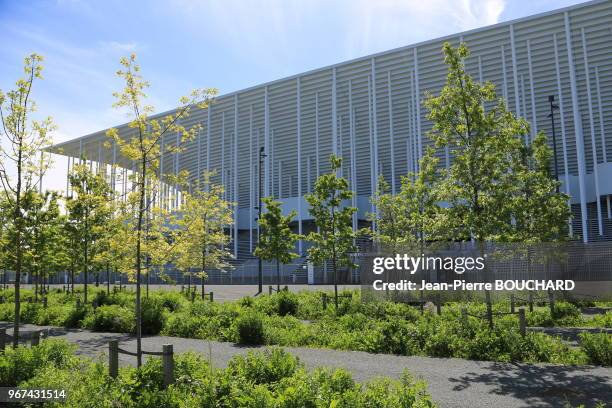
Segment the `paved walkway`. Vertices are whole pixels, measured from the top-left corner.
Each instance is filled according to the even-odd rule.
[[[246,296],[254,296],[258,291],[258,285],[242,285],[238,284],[230,285],[205,285],[206,292],[213,291],[215,302],[232,301],[240,299]],[[299,285],[287,285],[290,291],[296,293],[302,291],[326,291],[330,292],[334,290],[334,285],[308,285],[303,284]],[[177,291],[181,289],[181,285],[162,285],[152,284],[149,288],[150,291],[164,290],[167,291]],[[362,287],[359,285],[338,285],[338,290],[357,290]],[[269,286],[276,288],[276,284],[270,284],[266,283],[263,287],[263,293],[268,295]],[[135,285],[131,284],[125,286],[130,291],[135,291]],[[34,285],[25,284],[21,287],[28,289],[32,289]],[[83,284],[74,285],[77,290],[83,288]],[[63,285],[49,285],[53,288],[57,288],[61,289]],[[101,283],[98,289],[105,289],[106,285]],[[197,286],[197,293],[200,294],[200,286]],[[142,289],[143,294],[145,290],[144,283]],[[90,284],[91,289],[96,287],[92,284]],[[285,287],[284,283],[281,287]]]
[[[309,368],[323,366],[349,369],[358,382],[381,376],[399,377],[405,369],[427,381],[431,395],[442,407],[455,408],[475,408],[562,407],[568,402],[574,406],[582,403],[589,407],[594,406],[597,401],[612,401],[612,369],[601,367],[571,367],[540,364],[534,365],[530,364],[483,362],[458,359],[445,359],[369,354],[370,353],[303,348],[285,348],[297,356]],[[224,367],[232,356],[245,353],[255,348],[237,346],[230,343],[158,336],[143,338],[143,349],[158,352],[163,344],[173,344],[176,352],[194,351],[210,358],[216,367]],[[69,330],[45,327],[52,337],[63,338],[79,346],[79,354],[94,357],[105,356],[109,339],[119,339],[122,348],[135,350],[135,340],[132,336],[113,333],[94,333],[82,330]],[[135,364],[133,357],[121,355],[121,364]],[[24,332],[43,328],[38,326],[24,325]],[[0,327],[8,327],[9,323],[0,323]]]

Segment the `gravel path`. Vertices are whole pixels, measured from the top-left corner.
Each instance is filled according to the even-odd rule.
[[[594,406],[597,401],[612,401],[612,369],[601,367],[570,367],[540,364],[535,365],[471,361],[459,359],[445,359],[380,355],[357,352],[302,348],[286,348],[310,368],[322,366],[347,368],[358,382],[381,376],[399,377],[406,368],[415,376],[426,380],[431,394],[441,407],[456,408],[474,408],[563,407],[567,401],[574,406],[582,403],[589,407]],[[151,351],[161,351],[161,344],[173,344],[175,352],[195,351],[211,357],[215,367],[224,367],[232,356],[245,353],[256,348],[241,347],[228,343],[159,336],[143,338],[143,349]],[[45,327],[51,336],[65,339],[79,346],[79,354],[106,359],[107,342],[112,339],[120,339],[120,347],[135,351],[135,340],[132,336],[113,333],[94,333],[82,330],[69,330]],[[121,365],[135,364],[135,358],[120,354]],[[38,326],[24,325],[24,332],[44,328]],[[9,323],[0,323],[0,327],[8,327]]]

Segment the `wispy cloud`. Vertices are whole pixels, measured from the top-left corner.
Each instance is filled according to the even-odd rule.
[[[281,0],[258,0],[250,1],[234,0],[216,1],[173,0],[171,7],[165,2],[158,7],[167,15],[177,16],[193,33],[216,42],[240,58],[248,59],[253,65],[286,65],[292,60],[298,59],[302,50],[310,52],[317,49],[334,55],[334,62],[465,30],[496,23],[505,7],[505,0],[346,0],[332,2],[325,0],[293,1]]]
[[[99,44],[102,49],[106,49],[117,52],[124,52],[122,53],[135,52],[140,48],[137,43],[133,41],[129,42],[107,41],[100,41]]]

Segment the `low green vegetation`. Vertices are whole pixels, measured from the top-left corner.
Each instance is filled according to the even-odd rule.
[[[611,334],[583,335],[579,348],[571,347],[558,338],[542,333],[528,332],[525,337],[520,335],[517,316],[503,315],[495,317],[495,327],[490,331],[485,320],[472,316],[485,313],[485,304],[475,302],[445,303],[440,316],[429,310],[422,312],[417,307],[389,301],[361,302],[359,292],[344,292],[337,310],[331,305],[324,309],[321,300],[322,292],[302,292],[298,294],[281,291],[276,294],[254,298],[246,297],[235,302],[217,303],[197,299],[193,302],[180,293],[158,291],[143,299],[143,333],[224,341],[248,345],[273,345],[297,347],[315,347],[405,355],[417,355],[499,361],[546,362],[564,364],[586,364],[611,365]],[[51,293],[46,310],[41,304],[25,303],[20,315],[23,322],[85,328],[97,331],[134,332],[133,292],[119,292],[108,295],[101,291],[92,296],[97,305],[77,306],[73,295],[57,292]],[[610,314],[583,320],[576,306],[565,302],[556,302],[554,319],[548,307],[540,306],[527,314],[528,325],[551,326],[566,323],[573,325],[602,322],[609,328]],[[0,304],[0,320],[12,320],[12,304]],[[509,306],[506,301],[494,304],[494,312],[507,312]],[[464,321],[461,315],[461,308],[466,308],[470,316]]]
[[[585,352],[588,356],[590,361],[594,364],[608,366],[612,366],[612,336],[605,333],[581,333],[580,335],[582,347]]]
[[[167,388],[163,388],[161,359],[151,358],[139,368],[122,368],[116,380],[108,376],[108,368],[105,364],[75,357],[73,347],[60,340],[45,340],[38,347],[29,348],[7,349],[6,353],[0,356],[0,385],[29,388],[66,389],[67,399],[61,406],[80,408],[89,407],[187,407],[198,406],[267,408],[272,407],[337,407],[418,408],[435,407],[423,381],[416,381],[406,372],[400,380],[381,379],[362,385],[355,382],[346,370],[317,369],[309,373],[297,358],[278,348],[273,348],[232,358],[226,369],[215,369],[203,357],[190,353],[178,355],[175,359],[175,383]]]

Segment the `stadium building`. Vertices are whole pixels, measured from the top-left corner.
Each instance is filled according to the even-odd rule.
[[[556,144],[549,140],[556,153],[561,190],[570,194],[573,214],[572,233],[584,243],[612,239],[612,219],[610,197],[612,193],[612,0],[596,0],[579,5],[423,42],[302,73],[221,96],[207,109],[195,109],[183,123],[187,126],[201,124],[201,131],[179,154],[167,153],[162,157],[161,174],[173,174],[187,169],[193,182],[205,170],[216,171],[216,182],[225,185],[227,198],[239,204],[231,231],[236,267],[227,279],[233,282],[252,282],[256,274],[256,261],[251,254],[257,242],[257,208],[260,177],[264,196],[271,196],[282,201],[286,210],[297,209],[296,230],[305,233],[313,228],[304,196],[311,191],[318,175],[329,171],[329,155],[334,153],[344,158],[342,172],[356,193],[353,203],[358,209],[353,221],[355,228],[366,222],[368,212],[372,211],[371,196],[379,176],[383,174],[394,192],[399,189],[401,176],[418,169],[418,162],[429,142],[427,135],[431,127],[423,101],[425,91],[437,94],[445,83],[446,69],[440,49],[445,41],[455,45],[465,41],[472,52],[465,65],[475,79],[493,81],[499,94],[506,99],[511,110],[531,122],[532,138],[540,130],[553,135],[550,96],[558,107],[554,112]],[[78,161],[86,160],[104,170],[115,189],[122,191],[129,189],[127,177],[134,167],[109,140],[104,130],[53,146],[49,151],[69,157],[68,170]],[[158,200],[169,209],[176,209],[180,201],[180,190],[166,183]],[[299,259],[283,271],[287,282],[305,281],[305,258]],[[442,167],[454,160],[442,149],[438,153]],[[125,124],[117,127],[122,136],[130,138],[130,130]],[[177,135],[169,135],[161,143],[176,144]],[[305,254],[305,246],[300,242],[300,253]]]

